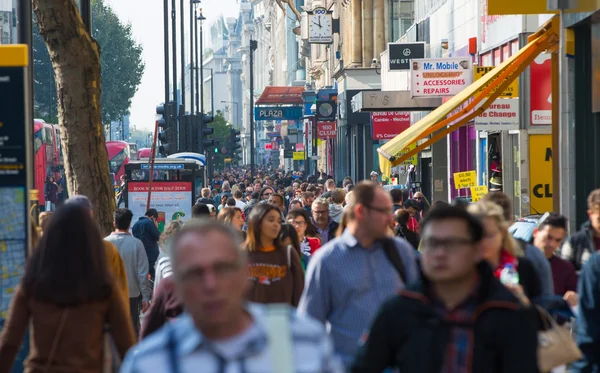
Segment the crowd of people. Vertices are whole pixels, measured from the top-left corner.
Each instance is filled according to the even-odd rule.
[[[32,253],[0,337],[0,373],[8,373],[28,326],[33,330],[30,355],[26,363],[29,372],[96,372],[124,357],[120,372],[346,372],[361,373],[402,372],[475,372],[530,373],[568,366],[571,372],[600,372],[600,252],[600,188],[588,196],[589,222],[568,238],[567,219],[557,214],[546,215],[535,228],[532,243],[516,239],[508,231],[514,219],[510,198],[501,192],[492,192],[476,203],[462,201],[430,203],[419,191],[381,187],[375,171],[370,180],[355,184],[348,176],[339,185],[328,175],[260,171],[255,179],[242,169],[214,175],[209,187],[199,190],[191,221],[172,220],[162,233],[158,229],[158,211],[151,209],[135,223],[130,209],[118,208],[114,215],[114,231],[103,239],[93,219],[93,206],[85,196],[73,196],[44,220],[43,233]],[[539,337],[563,328],[552,320],[568,326],[576,319],[576,338],[540,343]]]

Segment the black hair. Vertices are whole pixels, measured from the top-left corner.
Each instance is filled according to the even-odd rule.
[[[548,217],[539,224],[538,229],[541,230],[546,226],[549,226],[555,228],[559,228],[563,229],[567,232],[567,219],[565,216],[554,213],[551,213]]]
[[[236,201],[235,199],[230,197],[230,198],[227,199],[226,204],[227,206],[234,207],[236,206]]]
[[[403,193],[401,189],[392,189],[391,191],[390,189],[390,193],[393,203],[398,204],[402,202],[403,200]]]
[[[120,208],[114,211],[114,223],[116,228],[118,229],[125,230],[130,228],[131,222],[133,218],[133,214],[132,211],[126,208]]]
[[[280,237],[279,238],[282,243],[284,241],[288,238],[290,238],[293,247],[300,253],[301,253],[301,251],[299,239],[298,235],[294,227],[290,224],[285,223],[281,225]]]
[[[473,242],[479,242],[482,240],[484,232],[483,227],[479,219],[478,219],[465,210],[461,208],[453,206],[439,206],[431,210],[421,222],[421,231],[424,231],[426,226],[432,222],[456,219],[464,221],[466,223]]]
[[[192,211],[192,215],[194,218],[209,217],[210,215],[210,211],[209,206],[203,203],[197,203],[193,206]]]
[[[147,210],[145,214],[146,217],[151,217],[158,218],[158,213],[156,209],[152,208],[148,210]]]
[[[106,262],[106,248],[100,231],[96,223],[92,219],[89,210],[79,204],[66,204],[60,207],[54,212],[47,228],[27,264],[21,285],[29,298],[63,307],[73,307],[92,302],[105,300],[109,298],[115,285]]]
[[[467,209],[470,203],[468,199],[464,197],[457,197],[452,201],[451,205],[462,209]]]

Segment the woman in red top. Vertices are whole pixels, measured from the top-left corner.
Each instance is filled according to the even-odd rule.
[[[299,239],[302,256],[302,260],[305,266],[307,265],[310,258],[321,246],[320,240],[315,237],[306,237],[317,233],[315,231],[308,214],[304,209],[301,210],[293,210],[288,213],[287,218],[287,222],[295,228]]]

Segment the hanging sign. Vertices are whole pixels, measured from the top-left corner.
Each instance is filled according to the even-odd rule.
[[[319,139],[323,139],[336,138],[337,133],[336,128],[336,122],[318,122],[317,126],[318,136]]]
[[[413,97],[429,97],[452,96],[457,94],[472,83],[473,79],[472,68],[472,63],[470,57],[463,58],[429,59],[412,60],[411,77],[411,92]]]
[[[372,136],[373,140],[387,140],[393,138],[410,127],[411,116],[409,112],[373,112],[371,115],[371,122]]]
[[[306,159],[305,158],[305,153],[303,152],[293,152],[293,157],[291,158],[295,161],[298,161]]]
[[[488,193],[488,189],[487,186],[483,185],[484,186],[476,186],[470,187],[471,194],[472,198],[472,202],[476,202],[480,200],[484,196]]]
[[[509,126],[511,125],[518,126],[520,121],[519,112],[519,99],[497,99],[481,114],[475,118],[476,130],[486,130],[485,126]]]
[[[453,174],[455,189],[462,189],[477,186],[476,171],[467,171],[465,172],[459,172]]]

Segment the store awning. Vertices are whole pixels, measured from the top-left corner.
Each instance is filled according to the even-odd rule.
[[[390,175],[391,167],[399,164],[436,142],[455,130],[463,126],[485,111],[495,100],[524,70],[539,54],[557,44],[559,32],[559,21],[557,16],[549,21],[537,32],[529,38],[530,42],[515,54],[491,71],[443,104],[419,121],[378,149],[380,169],[384,175]],[[403,150],[423,139],[428,139],[407,152]]]
[[[267,86],[255,104],[258,105],[273,105],[296,104],[303,104],[302,94],[304,91],[304,86]]]

